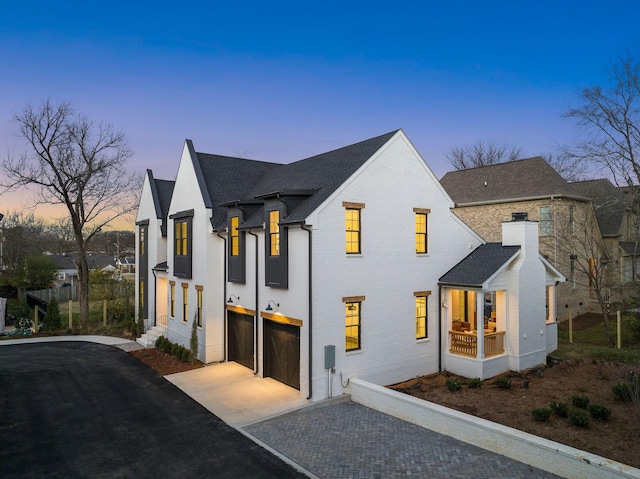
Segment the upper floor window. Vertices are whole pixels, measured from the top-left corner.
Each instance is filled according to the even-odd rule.
[[[269,212],[269,233],[270,245],[269,252],[270,256],[280,256],[280,228],[279,224],[280,218],[280,212],[277,210],[273,210]]]
[[[238,216],[234,216],[230,218],[230,227],[231,249],[231,256],[239,256],[239,231],[238,233],[239,218]]]
[[[552,231],[551,214],[551,206],[541,206],[539,211],[540,215],[539,224],[539,229],[540,235],[551,235]]]
[[[139,238],[139,254],[144,256],[145,252],[145,243],[146,245],[145,234],[146,228],[142,227],[139,230],[140,237]]]
[[[429,295],[431,294],[430,291],[423,291],[414,293],[415,298],[416,312],[416,339],[424,339],[428,337],[428,331],[427,300]]]
[[[570,254],[570,269],[569,280],[570,286],[572,289],[576,287],[576,264],[577,256],[572,254],[571,256]]]
[[[169,216],[174,222],[174,275],[178,277],[190,278],[192,274],[192,230],[193,210],[189,210]]]
[[[186,256],[188,252],[187,243],[188,245],[188,227],[186,219],[185,221],[175,221],[175,252],[176,256]]]
[[[345,219],[346,241],[346,254],[361,254],[361,211],[364,207],[364,204],[358,203],[343,202],[343,207],[345,207]]]
[[[574,234],[575,230],[575,206],[573,205],[569,205],[569,232],[570,234]]]
[[[430,209],[424,209],[414,208],[415,218],[415,249],[417,254],[424,254],[428,252],[427,218],[427,216],[430,212]]]

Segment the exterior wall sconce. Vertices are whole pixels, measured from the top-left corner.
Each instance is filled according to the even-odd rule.
[[[227,302],[228,303],[232,304],[234,301],[234,297],[236,301],[238,301],[240,300],[239,296],[234,295],[236,294],[231,294]]]
[[[272,303],[276,308],[279,308],[279,303],[274,302],[273,300],[269,300],[268,304],[265,310],[268,311],[273,311],[273,309],[271,306]]]
[[[446,308],[444,309],[448,308],[448,305],[446,301],[443,301],[441,304],[442,308]]]

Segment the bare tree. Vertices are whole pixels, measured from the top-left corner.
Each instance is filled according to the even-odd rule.
[[[472,144],[465,146],[452,148],[451,152],[446,155],[452,167],[457,170],[461,170],[517,160],[521,157],[521,148],[503,144],[498,144],[494,142],[484,142],[480,140]]]
[[[596,163],[610,173],[617,186],[629,186],[640,185],[640,60],[627,54],[611,64],[610,83],[607,87],[596,86],[585,88],[580,95],[581,105],[566,111],[565,116],[576,120],[582,134],[581,138],[571,153],[573,157]]]
[[[3,250],[2,259],[4,270],[9,276],[13,276],[16,272],[20,264],[29,256],[39,254],[46,250],[47,239],[45,235],[46,227],[42,219],[36,218],[33,213],[14,212],[10,212],[5,215],[3,222]]]
[[[109,125],[95,122],[82,115],[76,114],[71,104],[66,102],[55,105],[47,99],[37,107],[28,106],[21,112],[14,115],[14,120],[19,124],[19,134],[27,141],[31,152],[16,156],[10,156],[1,162],[6,177],[0,180],[0,184],[6,191],[28,186],[35,189],[34,204],[58,204],[66,206],[73,229],[76,254],[75,261],[78,273],[80,317],[81,324],[87,326],[89,314],[89,271],[87,257],[87,248],[95,234],[115,219],[133,212],[137,205],[135,192],[139,191],[139,176],[126,173],[126,163],[131,154],[124,134]]]
[[[539,155],[558,173],[567,181],[570,182],[582,181],[588,178],[587,164],[583,159],[573,156],[565,151],[561,151],[557,153],[550,152]]]
[[[549,246],[557,249],[557,254],[555,263],[561,270],[567,272],[568,280],[573,286],[588,289],[592,298],[596,299],[601,312],[606,335],[611,346],[615,345],[611,329],[610,319],[609,286],[608,282],[612,265],[609,254],[601,237],[596,212],[597,207],[589,203],[585,203],[583,207],[570,207],[558,212],[554,226],[554,234],[542,240],[550,242]]]

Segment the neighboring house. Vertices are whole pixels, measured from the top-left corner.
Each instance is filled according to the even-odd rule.
[[[61,286],[64,284],[70,284],[73,288],[77,287],[78,281],[78,274],[75,262],[75,254],[56,254],[50,256],[57,266],[56,279],[57,286]],[[113,272],[117,271],[117,260],[112,256],[107,254],[97,253],[88,253],[87,258],[89,271],[98,269]]]
[[[564,227],[575,217],[589,218],[593,210],[592,202],[584,190],[566,181],[541,156],[482,167],[447,172],[440,182],[455,203],[454,213],[487,241],[498,241],[501,236],[501,223],[509,220],[513,212],[527,213],[529,219],[538,222],[540,251],[568,280],[558,287],[558,316],[565,320],[570,311],[575,315],[589,310],[594,306],[587,276],[572,264],[572,256],[558,246],[563,240]],[[597,222],[589,222],[590,234],[596,243],[602,242]]]
[[[200,361],[236,361],[263,377],[271,377],[297,389],[305,397],[320,401],[343,389],[351,376],[383,385],[438,371],[442,367],[457,373],[486,378],[512,368],[517,370],[543,363],[557,342],[553,311],[554,285],[565,278],[537,253],[537,224],[520,217],[504,226],[504,244],[483,245],[484,241],[452,212],[453,202],[401,129],[371,139],[286,165],[200,153],[186,140],[175,181],[161,183],[147,172],[137,217],[137,306],[150,323],[157,325],[139,340],[147,346],[159,332],[188,347],[193,321],[197,324]],[[483,267],[482,278],[469,275],[478,256]],[[479,311],[489,314],[485,325],[477,319]],[[485,311],[485,297],[494,301]]]
[[[640,249],[638,230],[638,219],[631,211],[629,198],[624,189],[617,188],[607,178],[571,183],[583,195],[591,199],[606,252],[605,260],[607,264],[606,271],[608,288],[605,295],[611,303],[623,303],[633,293],[637,292]]]

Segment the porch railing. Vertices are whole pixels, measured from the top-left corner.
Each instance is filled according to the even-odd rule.
[[[449,331],[450,341],[450,353],[473,357],[477,357],[477,334],[474,332],[465,332]],[[484,338],[484,353],[485,357],[495,356],[504,353],[504,331],[485,333]]]
[[[158,317],[156,321],[156,327],[157,327],[163,331],[166,332],[168,328],[168,317],[167,315],[163,315],[159,317]]]

